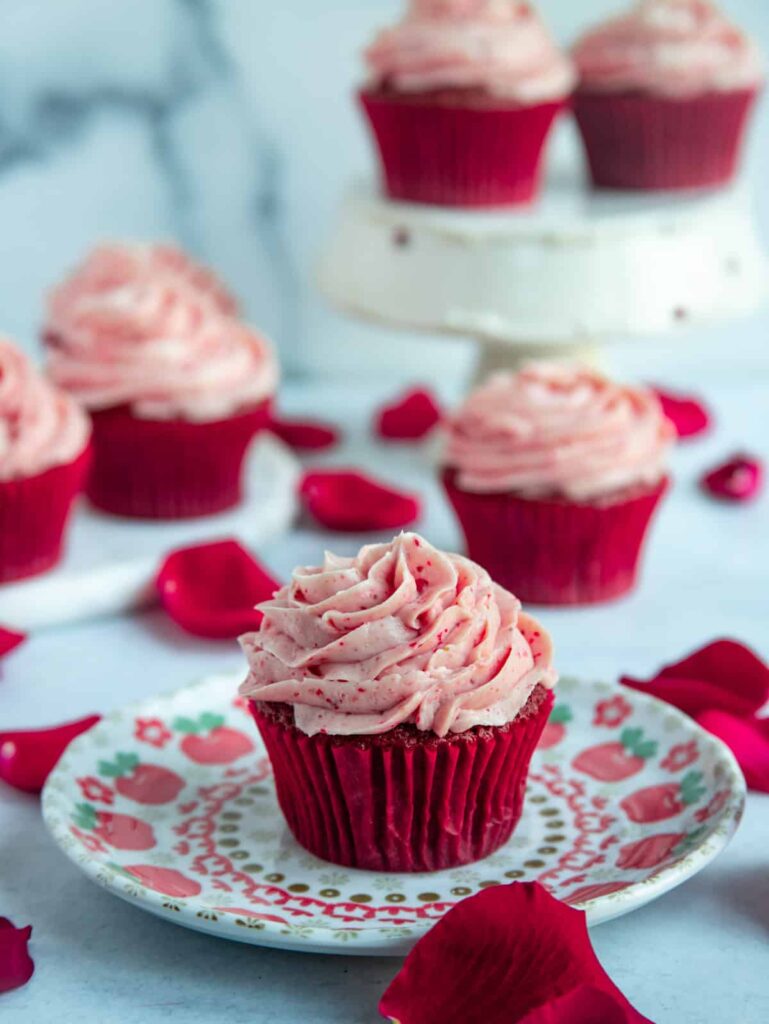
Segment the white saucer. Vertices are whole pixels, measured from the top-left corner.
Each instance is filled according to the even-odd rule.
[[[43,817],[57,844],[95,882],[142,909],[183,926],[238,941],[302,951],[353,954],[401,955],[459,900],[486,887],[518,880],[539,880],[558,897],[585,910],[592,925],[637,909],[698,873],[727,845],[739,822],[745,802],[745,783],[730,750],[683,714],[652,698],[610,685],[566,679],[559,684],[558,703],[533,762],[524,815],[511,840],[494,855],[466,867],[428,874],[387,875],[341,868],[310,855],[290,836],[276,801],[271,769],[261,739],[236,693],[239,676],[217,676],[168,696],[150,699],[110,715],[69,747],[44,787]],[[116,778],[121,754],[125,777]]]

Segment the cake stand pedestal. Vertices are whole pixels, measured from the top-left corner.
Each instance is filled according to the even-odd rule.
[[[763,304],[769,292],[769,263],[755,229],[750,192],[741,184],[716,192],[635,194],[591,191],[572,159],[569,166],[552,170],[539,201],[531,210],[483,212],[450,209],[389,201],[370,182],[351,187],[321,261],[318,283],[331,303],[356,316],[398,328],[478,338],[481,370],[510,366],[532,357],[596,358],[600,348],[613,339],[673,333],[750,314]]]

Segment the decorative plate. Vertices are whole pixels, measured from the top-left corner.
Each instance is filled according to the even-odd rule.
[[[558,700],[533,763],[523,818],[510,842],[491,857],[463,868],[434,873],[385,875],[337,867],[305,852],[289,834],[277,805],[269,761],[246,709],[235,696],[238,677],[212,677],[194,686],[113,713],[73,742],[48,780],[43,795],[43,816],[57,843],[88,876],[118,896],[184,926],[241,941],[291,949],[360,954],[402,955],[457,901],[485,887],[516,880],[538,880],[566,902],[584,908],[592,925],[645,905],[702,869],[727,845],[740,820],[745,800],[745,782],[729,750],[682,713],[653,698],[605,684],[561,680]]]

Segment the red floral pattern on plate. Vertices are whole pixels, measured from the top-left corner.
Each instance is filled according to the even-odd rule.
[[[593,721],[593,725],[611,728],[619,727],[632,713],[632,708],[622,695],[618,695],[607,700],[601,701],[596,705]]]
[[[660,763],[660,767],[670,772],[678,772],[688,767],[697,761],[699,753],[696,741],[690,741],[684,744],[679,744],[672,747],[666,756]]]

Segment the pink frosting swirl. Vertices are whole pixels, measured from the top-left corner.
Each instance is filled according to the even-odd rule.
[[[363,547],[355,558],[341,558],[327,553],[322,567],[296,569],[292,581],[261,607],[265,615],[259,630],[240,638],[250,666],[241,694],[259,701],[285,702],[293,705],[296,726],[307,734],[364,735],[382,733],[406,722],[441,736],[483,725],[499,726],[514,720],[538,682],[551,689],[556,680],[549,637],[533,619],[521,613],[519,600],[492,582],[485,570],[462,556],[442,553],[414,533],[406,533],[391,542]]]
[[[450,88],[481,88],[496,96],[524,104],[530,104],[561,99],[570,93],[576,79],[571,61],[554,43],[538,15],[529,4],[507,0],[412,0],[407,13],[399,24],[380,33],[366,52],[365,59],[375,86],[385,82],[404,92],[416,92]]]
[[[653,94],[683,97],[714,91],[728,91],[759,86],[764,78],[763,61],[757,45],[723,16],[714,5],[704,0],[641,0],[630,12],[602,24],[582,37],[574,47],[573,55],[584,86],[591,89],[610,91],[641,90]]]
[[[449,421],[444,463],[457,471],[457,485],[467,491],[485,493],[512,491],[531,497],[555,495],[585,501],[634,485],[653,485],[661,480],[674,431],[654,394],[616,384],[591,369],[559,363],[531,363],[516,374],[498,373],[473,392]]]
[[[37,475],[53,467],[74,461],[86,448],[90,435],[90,426],[86,416],[69,396],[53,387],[35,368],[23,353],[5,338],[0,337],[0,480],[5,481]]]
[[[277,382],[277,365],[269,342],[236,318],[237,304],[213,275],[173,247],[161,245],[109,245],[96,248],[71,277],[51,293],[45,335],[49,351],[49,372],[53,379],[89,409],[96,410],[128,404],[136,415],[147,418],[182,418],[208,422],[256,405],[274,392]]]

